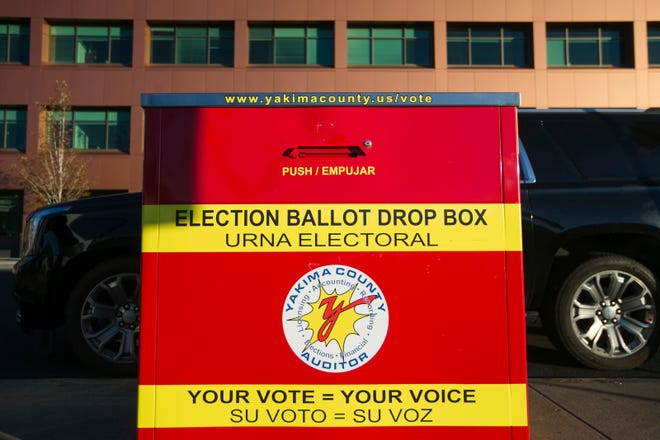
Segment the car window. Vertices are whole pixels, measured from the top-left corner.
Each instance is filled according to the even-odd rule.
[[[536,182],[535,174],[532,166],[523,143],[519,137],[519,163],[520,175],[521,183],[530,184]]]
[[[642,182],[660,181],[660,115],[640,112],[588,112],[521,112],[519,116],[519,133],[529,155],[539,182],[553,183],[583,181],[594,182],[638,181]]]
[[[524,145],[539,183],[555,183],[581,180],[581,176],[571,161],[569,157],[565,155],[557,140],[548,129],[546,118],[541,114],[532,114],[520,113],[519,118],[519,135]]]

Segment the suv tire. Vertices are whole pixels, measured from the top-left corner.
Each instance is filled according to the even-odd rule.
[[[656,280],[652,272],[640,263],[627,257],[610,255],[593,258],[581,264],[570,273],[559,290],[554,311],[557,335],[564,348],[581,363],[591,368],[614,370],[637,368],[656,352],[660,336],[657,327],[657,312],[658,296]]]
[[[120,258],[100,264],[85,274],[76,285],[67,303],[66,324],[67,337],[73,351],[84,363],[96,370],[107,374],[118,375],[133,375],[137,374],[138,351],[138,341],[140,326],[140,268],[138,259]]]

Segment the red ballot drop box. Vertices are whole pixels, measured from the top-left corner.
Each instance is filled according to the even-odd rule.
[[[358,93],[273,93],[269,94],[143,94],[146,130],[143,202],[142,291],[138,421],[139,439],[221,438],[381,438],[385,434],[413,438],[528,438],[526,355],[516,114],[518,94]]]

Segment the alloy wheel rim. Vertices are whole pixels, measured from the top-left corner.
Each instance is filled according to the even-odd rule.
[[[138,357],[140,322],[139,308],[140,299],[139,295],[140,289],[139,275],[134,273],[120,273],[107,278],[96,285],[87,296],[82,307],[80,321],[83,338],[89,346],[99,357],[114,363],[135,363]]]
[[[571,303],[571,323],[574,334],[587,349],[598,356],[613,359],[625,358],[641,350],[647,343],[655,328],[656,306],[651,292],[643,281],[627,272],[615,270],[607,270],[591,275],[574,292]]]

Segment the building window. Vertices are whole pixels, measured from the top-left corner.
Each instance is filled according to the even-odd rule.
[[[0,190],[0,256],[17,256],[19,245],[19,235],[21,231],[22,221],[22,217],[23,195],[22,191],[10,190]]]
[[[633,67],[632,26],[624,24],[609,24],[605,26],[599,26],[592,24],[573,24],[569,25],[557,24],[547,24],[547,60],[549,66],[575,66],[582,67],[586,66],[605,67]]]
[[[58,64],[111,64],[132,65],[132,27],[127,24],[115,24],[111,25],[97,24],[51,24],[50,31],[49,63]]]
[[[433,67],[433,49],[432,45],[433,35],[431,24],[349,24],[347,31],[348,39],[348,65],[357,65],[414,66]]]
[[[151,64],[202,64],[232,66],[234,57],[234,31],[233,24],[219,23],[212,24],[166,25],[151,25]]]
[[[0,63],[14,63],[29,64],[29,23],[0,21]]]
[[[67,116],[71,138],[70,147],[79,150],[117,150],[128,153],[130,144],[130,110],[126,109],[73,109]]]
[[[531,25],[513,24],[504,26],[484,24],[447,24],[448,64],[454,66],[491,66],[514,67],[531,67]]]
[[[15,149],[24,152],[26,143],[26,109],[17,107],[0,107],[0,149]]]
[[[648,43],[649,65],[654,66],[660,66],[660,23],[648,23]]]
[[[334,31],[331,24],[259,24],[251,23],[249,27],[249,64],[288,65],[301,65],[334,66]]]

